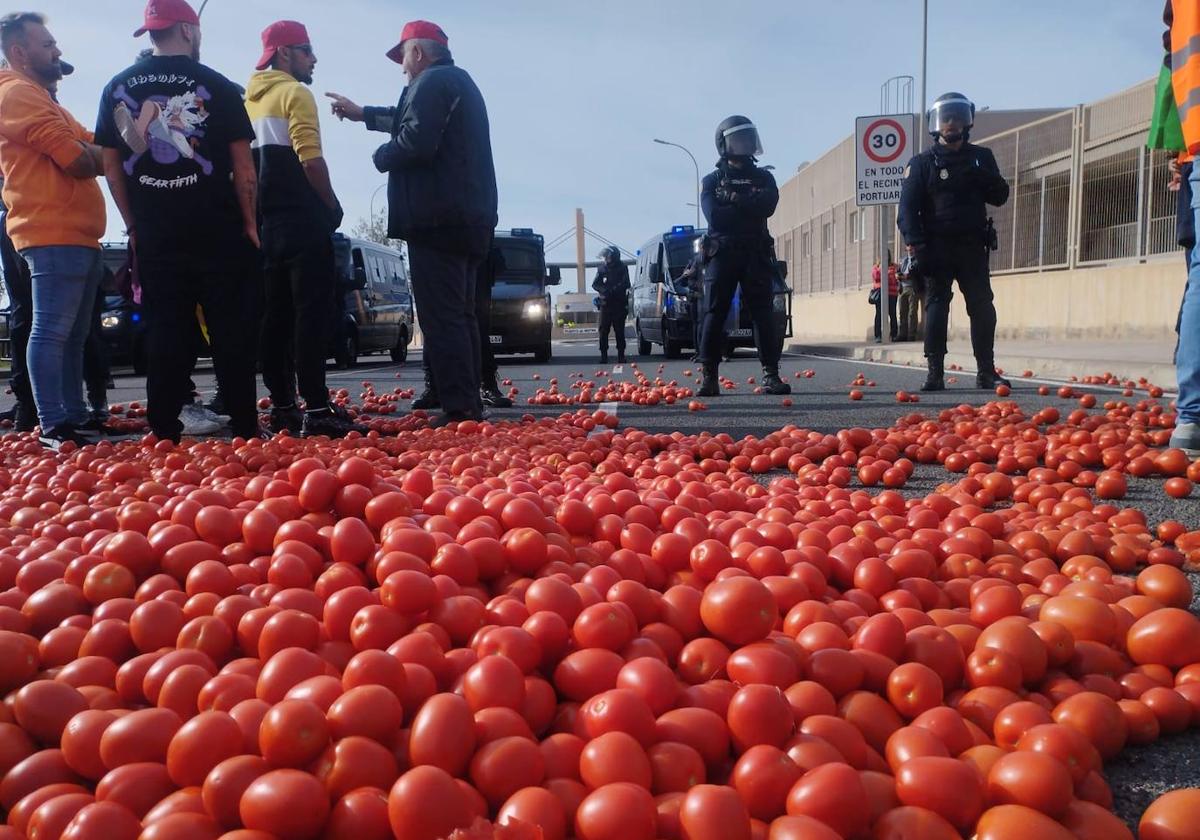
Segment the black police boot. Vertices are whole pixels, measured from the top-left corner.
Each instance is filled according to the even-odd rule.
[[[763,368],[762,388],[765,392],[772,395],[787,395],[792,393],[792,387],[781,379],[777,368]]]
[[[625,364],[627,361],[626,356],[624,351],[618,351],[617,362],[619,364]]]
[[[698,391],[698,395],[704,397],[710,397],[717,396],[720,391],[720,387],[717,370],[716,368],[705,368],[703,374],[703,381]]]
[[[602,352],[599,358],[599,364],[603,365],[608,364],[608,355],[606,351]]]
[[[271,409],[268,427],[272,433],[278,433],[286,430],[294,435],[300,433],[303,424],[304,414],[296,405],[284,407],[275,407]]]
[[[512,400],[506,396],[500,391],[495,379],[493,378],[483,382],[480,389],[480,399],[484,406],[495,408],[511,408],[513,404]]]
[[[935,391],[941,391],[945,390],[944,374],[944,361],[943,357],[928,357],[928,372],[926,382],[921,386],[921,390],[926,392]]]
[[[996,373],[993,365],[980,365],[976,378],[977,388],[992,390],[1002,385],[1011,387],[1011,383],[1005,378]]]
[[[440,399],[430,371],[425,368],[424,377],[424,389],[422,393],[412,401],[411,408],[415,410],[419,409],[426,410],[440,407]]]

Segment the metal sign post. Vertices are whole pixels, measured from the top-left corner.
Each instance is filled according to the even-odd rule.
[[[891,329],[889,305],[890,287],[888,280],[889,264],[887,249],[887,224],[885,206],[898,204],[907,162],[912,156],[911,145],[914,132],[913,115],[909,113],[860,117],[856,121],[856,205],[860,207],[873,206],[878,207],[879,226],[878,241],[880,276],[880,301],[881,341],[890,342]]]

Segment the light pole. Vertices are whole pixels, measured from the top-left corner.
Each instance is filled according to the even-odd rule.
[[[922,62],[921,79],[919,126],[917,141],[917,153],[922,152],[927,129],[926,120],[927,51],[928,37],[928,0],[923,0]]]
[[[374,203],[376,197],[381,190],[389,185],[385,182],[377,187],[372,193],[370,201],[370,220],[373,225],[374,222]]]
[[[685,147],[677,143],[654,138],[653,142],[663,145],[675,147],[685,152],[693,163],[695,170],[696,182],[696,229],[701,228],[700,187],[700,177],[698,164],[694,155]]]

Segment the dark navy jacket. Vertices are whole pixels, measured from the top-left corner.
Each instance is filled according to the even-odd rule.
[[[482,94],[470,76],[448,59],[429,66],[404,91],[396,108],[364,108],[365,120],[369,129],[389,132],[393,138],[374,153],[375,168],[388,174],[389,236],[420,245],[486,256],[498,218],[498,199],[488,117]]]

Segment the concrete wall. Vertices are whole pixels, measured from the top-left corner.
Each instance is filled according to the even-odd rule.
[[[1059,271],[1000,275],[992,278],[998,317],[997,338],[1035,340],[1096,339],[1150,339],[1169,338],[1173,331],[1186,277],[1182,253],[1145,262]],[[861,341],[871,339],[874,309],[866,303],[867,291],[859,291],[797,295],[793,302],[795,342],[830,341]],[[955,292],[950,321],[951,338],[969,338],[969,323],[961,294]]]

